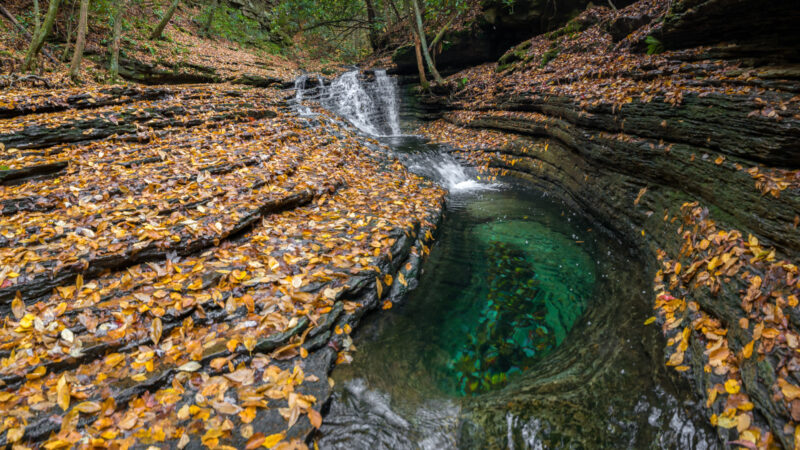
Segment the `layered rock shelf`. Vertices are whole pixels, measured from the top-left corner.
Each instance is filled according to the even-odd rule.
[[[2,98],[0,181],[0,309],[4,316],[0,342],[0,401],[7,414],[0,445],[23,443],[48,447],[87,445],[169,445],[174,447],[271,446],[280,441],[302,443],[320,426],[321,410],[332,390],[328,375],[334,364],[352,359],[350,334],[364,313],[374,308],[390,308],[416,280],[421,259],[427,252],[441,213],[444,191],[410,172],[378,146],[365,141],[324,110],[312,121],[297,117],[286,105],[284,91],[222,84],[143,88],[116,88],[10,93]]]
[[[667,2],[643,1],[615,12],[604,8],[589,9],[560,30],[526,41],[508,52],[498,64],[488,64],[453,75],[447,85],[422,96],[421,106],[435,122],[422,125],[420,131],[437,141],[451,144],[459,155],[482,168],[488,175],[517,177],[558,195],[596,219],[642,251],[652,275],[654,318],[642,326],[660,326],[666,339],[664,362],[690,383],[723,443],[762,447],[773,444],[793,449],[800,419],[800,386],[798,350],[800,230],[800,109],[796,75],[791,64],[760,66],[729,50],[746,48],[749,35],[735,34],[722,46],[718,35],[690,45],[712,43],[708,46],[687,48],[677,36],[687,36],[691,14],[677,8],[667,11]],[[715,2],[701,2],[708,29],[725,29],[724,15],[709,14]],[[495,432],[506,424],[499,413],[479,425]],[[477,402],[484,409],[506,397]]]

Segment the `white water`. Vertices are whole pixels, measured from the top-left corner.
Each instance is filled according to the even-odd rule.
[[[478,175],[476,171],[461,164],[457,159],[450,155],[445,153],[421,153],[409,155],[406,164],[412,172],[431,178],[435,180],[452,192],[482,190],[488,190],[498,188],[497,184],[482,183],[476,179]]]
[[[321,106],[342,116],[361,131],[372,136],[384,137],[401,135],[399,119],[399,105],[396,81],[388,76],[384,70],[375,70],[375,82],[367,82],[361,79],[359,72],[354,70],[343,74],[326,86],[322,78],[318,76],[316,86],[306,89],[308,77],[304,74],[295,81],[295,101],[300,115],[308,115],[310,109],[302,104],[304,100],[318,101]]]
[[[397,86],[395,80],[388,77],[385,70],[375,70],[377,92],[386,112],[386,118],[393,135],[401,135],[399,120],[399,105],[397,99]]]
[[[345,73],[333,80],[328,86],[318,74],[315,84],[304,74],[295,81],[295,102],[298,113],[305,116],[313,115],[311,109],[302,102],[307,101],[317,102],[324,108],[338,114],[364,133],[376,137],[392,138],[390,145],[395,152],[413,172],[433,179],[451,191],[468,191],[497,188],[496,184],[483,183],[477,180],[478,175],[476,171],[462,165],[455,157],[440,151],[410,152],[397,150],[402,146],[402,141],[416,138],[402,135],[399,116],[399,90],[395,79],[387,75],[385,70],[374,70],[374,81],[369,81],[357,71],[353,70]]]

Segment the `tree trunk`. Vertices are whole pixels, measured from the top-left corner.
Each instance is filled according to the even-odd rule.
[[[56,14],[61,0],[50,0],[47,14],[43,25],[38,34],[33,36],[31,43],[23,63],[22,71],[29,71],[31,68],[38,54],[41,50],[47,37],[48,37],[52,29]]]
[[[171,19],[178,5],[179,0],[173,0],[169,8],[160,22],[149,37],[150,40],[154,40],[160,38],[162,33],[164,29]]]
[[[0,13],[4,16],[26,36],[29,40],[33,41],[33,39],[36,35],[36,32],[32,35],[17,21],[13,14],[12,14],[2,5],[0,5]],[[50,59],[53,63],[58,64],[59,62],[52,54],[48,52],[46,48],[42,48],[42,53]]]
[[[380,37],[377,28],[376,14],[374,5],[373,0],[365,0],[367,12],[367,16],[369,27],[368,35],[369,41],[373,51],[378,51],[380,46]]]
[[[403,3],[409,18],[408,25],[414,40],[417,65],[421,86],[425,89],[427,89],[429,85],[425,74],[424,65],[421,49],[421,45],[418,33],[412,17],[411,6],[407,0]]]
[[[213,0],[213,2],[210,9],[209,14],[204,25],[205,34],[209,36],[211,32],[211,28],[215,12],[218,6],[218,0]]]
[[[428,87],[428,82],[425,73],[423,62],[423,58],[421,52],[421,46],[419,36],[413,32],[415,44],[415,49],[418,71],[420,79],[420,83],[426,90]]]
[[[110,73],[112,82],[116,82],[119,71],[119,62],[120,44],[122,24],[122,4],[123,0],[114,0],[113,11],[113,33],[111,45],[111,52]]]
[[[439,84],[443,84],[444,82],[437,70],[430,56],[427,45],[420,11],[417,0],[410,0],[412,4],[417,25],[418,35],[421,45],[421,49],[427,63],[429,70],[433,76],[436,83]]]
[[[38,0],[34,0],[34,15],[35,25],[33,35],[36,36],[39,32],[41,28],[41,24],[40,11],[39,2]]]
[[[82,60],[88,26],[88,12],[89,0],[81,0],[80,4],[79,21],[73,57],[70,65],[69,74],[73,80],[77,80],[79,72],[80,66]]]

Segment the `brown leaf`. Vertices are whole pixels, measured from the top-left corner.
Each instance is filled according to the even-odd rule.
[[[313,409],[309,409],[308,412],[308,417],[310,422],[313,427],[319,429],[322,423],[322,419],[321,414],[317,411]]]
[[[25,313],[25,305],[21,298],[21,294],[18,292],[11,304],[12,308],[12,312],[15,318],[19,321],[24,317]]]
[[[163,329],[162,322],[160,318],[157,317],[153,319],[151,326],[150,336],[154,344],[158,344],[161,338]]]
[[[263,433],[259,432],[253,435],[253,436],[249,438],[245,446],[246,450],[253,450],[262,446],[267,438]]]

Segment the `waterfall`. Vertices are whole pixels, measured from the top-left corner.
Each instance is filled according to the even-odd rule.
[[[376,137],[391,137],[389,144],[395,154],[411,171],[434,180],[451,191],[470,191],[496,188],[498,185],[478,181],[478,174],[476,170],[462,165],[458,159],[445,152],[438,146],[425,144],[423,139],[415,136],[402,135],[399,117],[399,90],[395,79],[388,76],[385,70],[373,70],[373,76],[363,74],[357,70],[352,70],[341,75],[327,84],[320,75],[310,79],[308,75],[301,75],[295,82],[295,94],[294,101],[296,109],[300,115],[313,115],[312,110],[303,102],[308,101],[315,102],[324,108],[341,116],[365,134]],[[406,148],[410,142],[417,150]],[[418,150],[424,147],[424,151]]]
[[[381,112],[359,79],[357,71],[352,71],[344,74],[334,80],[330,85],[325,103],[332,109],[349,120],[356,127],[368,134],[376,136],[384,134],[378,130],[378,123],[381,118]]]
[[[385,70],[374,70],[375,82],[366,82],[357,70],[344,73],[326,86],[323,79],[318,76],[316,86],[308,88],[308,77],[304,74],[295,81],[295,101],[299,114],[310,114],[310,109],[302,104],[304,100],[318,101],[321,106],[342,116],[364,133],[374,136],[396,136],[401,134],[399,119],[399,105],[396,81],[387,75]]]
[[[376,90],[387,114],[387,122],[391,130],[393,135],[401,135],[399,120],[399,105],[397,99],[397,86],[395,80],[387,76],[386,70],[375,70],[376,82]]]
[[[294,88],[295,90],[295,102],[298,109],[298,113],[303,116],[312,114],[311,109],[301,103],[304,99],[305,85],[308,78],[307,75],[303,74],[295,80]]]

